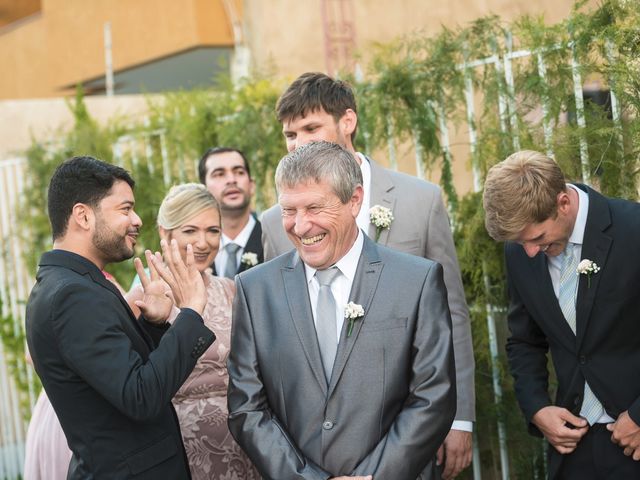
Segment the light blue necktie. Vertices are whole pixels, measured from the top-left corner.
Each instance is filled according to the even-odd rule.
[[[565,249],[562,265],[559,286],[559,294],[558,298],[561,309],[567,322],[575,335],[576,331],[576,306],[577,290],[579,277],[577,269],[580,260],[577,255],[576,246],[572,243],[568,243]],[[580,414],[583,417],[592,425],[602,416],[604,410],[601,404],[585,380],[584,393],[584,397]]]
[[[237,253],[241,246],[235,243],[231,242],[224,247],[227,254],[227,260],[224,273],[224,276],[233,280],[238,270],[237,259]]]
[[[336,306],[335,300],[331,290],[331,284],[340,272],[336,266],[325,270],[318,270],[315,275],[319,284],[318,298],[316,308],[316,331],[326,379],[329,384],[337,350],[337,329]]]

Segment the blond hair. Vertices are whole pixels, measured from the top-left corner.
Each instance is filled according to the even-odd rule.
[[[542,153],[529,150],[523,150],[513,154],[490,169],[486,177],[483,196],[483,203],[485,211],[485,226],[490,236],[496,241],[515,240],[528,225],[543,222],[557,215],[557,197],[566,187],[565,177],[556,162]]]
[[[204,185],[196,183],[188,183],[174,186],[173,186],[166,195],[159,209],[157,217],[157,225],[166,230],[172,230],[179,227],[206,209],[212,208],[216,210],[220,216],[218,203],[213,196]]]

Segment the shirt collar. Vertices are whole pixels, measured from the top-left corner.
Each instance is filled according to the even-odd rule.
[[[355,277],[355,275],[363,246],[364,239],[362,230],[358,229],[358,235],[354,243],[348,252],[339,260],[334,264],[340,271],[344,275],[345,275],[351,283]],[[317,269],[304,264],[307,282],[309,284],[313,278]]]
[[[371,166],[367,157],[363,154],[359,152],[354,153],[360,160],[360,167],[363,174],[363,177],[370,177],[371,173]],[[367,181],[364,178],[363,181]]]
[[[571,184],[567,184],[567,186],[574,189],[578,194],[578,210],[573,230],[569,238],[569,242],[572,243],[582,245],[585,231],[589,205],[589,199],[587,193]]]
[[[232,242],[238,245],[243,249],[245,248],[251,234],[256,223],[255,217],[251,214],[247,223],[238,235],[233,239],[231,239],[222,232],[220,250],[224,249],[227,244]]]

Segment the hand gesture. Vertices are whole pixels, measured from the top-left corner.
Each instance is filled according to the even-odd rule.
[[[183,261],[178,247],[177,241],[173,238],[170,247],[165,240],[160,241],[165,264],[157,257],[151,257],[153,264],[161,278],[169,285],[176,304],[179,308],[190,308],[202,315],[207,300],[205,287],[203,278],[201,274],[195,266],[192,244],[187,244],[186,255],[186,262]]]
[[[444,460],[445,466],[442,475],[443,480],[453,479],[471,463],[472,455],[472,433],[460,430],[451,429],[447,435],[443,444],[437,451],[437,465],[441,465]]]
[[[588,422],[583,418],[575,416],[568,410],[564,408],[553,406],[548,406],[541,409],[533,416],[532,421],[541,431],[548,441],[560,454],[567,454],[573,452],[577,446],[577,444],[587,432],[589,428]]]
[[[159,275],[151,259],[155,256],[149,250],[145,250],[145,255],[149,271],[148,277],[139,258],[134,258],[134,265],[140,279],[143,290],[143,299],[134,301],[134,304],[140,309],[146,320],[151,323],[159,325],[165,323],[172,309],[173,301],[170,295],[170,290],[169,286]],[[154,254],[160,262],[161,257],[159,253]]]
[[[623,448],[625,456],[632,456],[635,461],[640,460],[640,427],[632,420],[627,411],[625,411],[620,414],[615,422],[607,425],[607,429],[612,432],[611,441]]]

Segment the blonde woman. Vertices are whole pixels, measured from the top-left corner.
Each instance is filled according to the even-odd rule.
[[[250,461],[235,442],[227,428],[227,413],[226,395],[228,380],[226,365],[230,342],[232,301],[235,293],[235,285],[230,279],[212,276],[209,269],[218,251],[221,231],[221,218],[217,202],[202,184],[189,183],[172,187],[163,201],[158,212],[157,222],[160,237],[168,241],[175,239],[184,255],[188,243],[192,244],[196,266],[203,276],[207,291],[207,304],[203,314],[204,324],[216,334],[216,341],[197,362],[196,366],[173,400],[177,413],[192,475],[194,480],[260,479]],[[142,298],[142,288],[135,285],[126,297],[130,305]]]

